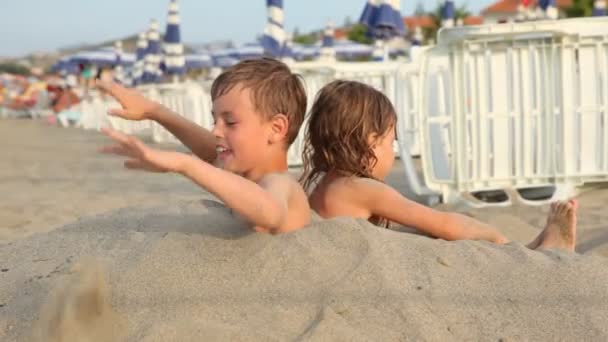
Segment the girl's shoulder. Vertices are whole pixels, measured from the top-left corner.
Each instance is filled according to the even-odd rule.
[[[360,194],[358,195],[364,194],[369,191],[375,191],[381,188],[388,187],[385,183],[371,178],[359,177],[352,176],[350,177],[345,177],[337,178],[331,181],[330,184],[327,184],[327,190],[332,192],[349,193]]]

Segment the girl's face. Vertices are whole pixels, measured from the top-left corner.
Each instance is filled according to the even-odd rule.
[[[389,131],[380,136],[374,135],[370,138],[373,151],[377,160],[372,170],[372,174],[376,179],[383,180],[389,173],[393,165],[395,157],[393,147],[393,143],[395,139],[395,128],[393,124],[388,130]]]

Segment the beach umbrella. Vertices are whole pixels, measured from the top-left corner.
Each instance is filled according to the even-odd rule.
[[[361,21],[360,23],[367,26],[369,35],[375,38],[384,39],[388,39],[405,34],[405,28],[400,11],[400,0],[379,0],[381,1],[372,7],[371,19],[368,21]],[[370,2],[368,2],[365,7],[362,15],[362,19],[368,15],[364,13],[368,10]]]
[[[280,57],[285,43],[285,32],[283,27],[284,21],[283,0],[267,0],[267,7],[268,17],[266,26],[262,37],[260,43],[264,50],[265,54],[271,55],[276,57]]]
[[[184,55],[185,63],[185,69],[187,70],[198,69],[202,69],[209,68],[213,66],[213,62],[212,58],[209,54],[197,53],[199,54]]]
[[[372,55],[373,51],[373,47],[369,45],[359,43],[349,40],[335,40],[333,48],[335,52],[336,57],[343,60],[350,60],[363,57],[368,57]]]
[[[359,23],[368,27],[372,26],[374,21],[374,17],[378,9],[379,4],[379,0],[368,0],[366,4],[359,20]]]
[[[596,0],[594,1],[593,16],[606,16],[606,1],[604,0]]]
[[[293,47],[293,35],[290,33],[286,33],[285,44],[284,42],[283,50],[281,54],[282,58],[282,61],[286,63],[291,63],[295,61],[295,55]]]
[[[184,48],[181,41],[180,28],[180,22],[178,0],[171,0],[167,19],[167,25],[163,43],[163,49],[164,55],[163,68],[165,73],[171,75],[179,75],[185,73],[185,67]]]
[[[259,43],[248,43],[240,46],[227,48],[214,51],[211,55],[214,59],[223,58],[229,58],[237,60],[260,58],[264,56],[264,47]]]
[[[454,26],[455,22],[455,6],[453,0],[444,0],[441,9],[442,27],[446,28],[450,28]]]
[[[230,67],[238,63],[239,61],[238,59],[228,56],[212,56],[212,62],[214,67],[225,68]]]
[[[389,53],[386,41],[395,37],[405,34],[405,28],[400,11],[400,0],[377,0],[375,1],[368,1],[365,6],[359,22],[367,27],[367,33],[376,40],[374,46],[373,59],[379,61],[384,60],[388,60]]]
[[[145,53],[144,64],[144,69],[142,77],[142,83],[152,83],[160,81],[161,72],[160,68],[161,56],[160,35],[158,31],[158,22],[153,19],[150,24],[147,34],[147,41],[148,45]]]
[[[145,65],[145,57],[147,49],[148,43],[146,35],[146,32],[141,32],[138,37],[137,43],[136,54],[136,60],[131,73],[131,77],[133,84],[137,84],[141,83]]]
[[[240,60],[260,58],[264,56],[264,47],[259,43],[248,43],[243,45],[239,46],[234,49],[234,53],[232,57],[236,58]]]
[[[333,24],[330,20],[327,24],[323,34],[321,47],[320,52],[320,59],[326,61],[335,61],[336,53],[334,46],[334,29]]]
[[[58,73],[59,73],[64,76],[70,74],[75,74],[79,73],[79,68],[77,63],[74,63],[70,61],[70,57],[68,56],[64,56],[66,57],[63,57],[59,60],[51,67],[51,71]]]
[[[115,52],[116,56],[116,63],[114,69],[114,78],[117,82],[121,83],[126,84],[126,79],[125,78],[124,71],[122,63],[123,55],[122,42],[120,41],[116,41],[114,45]]]
[[[82,51],[74,54],[67,57],[70,63],[77,64],[89,64],[94,65],[100,67],[114,67],[117,63],[117,54],[115,48],[111,47],[97,50],[87,51]],[[134,56],[130,54],[122,54],[120,62],[121,65],[126,65],[134,63]]]
[[[559,15],[557,8],[555,4],[555,0],[539,0],[539,6],[543,12],[545,17],[545,18],[549,19],[554,20],[558,19],[558,13]]]
[[[302,60],[313,59],[318,57],[320,53],[320,46],[315,45],[292,44],[292,51],[293,55],[296,60]]]

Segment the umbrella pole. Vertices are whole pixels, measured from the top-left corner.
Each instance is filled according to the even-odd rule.
[[[388,41],[385,40],[383,46],[383,61],[385,61],[385,62],[390,60],[389,49]]]

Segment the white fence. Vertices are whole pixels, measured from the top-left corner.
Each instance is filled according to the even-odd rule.
[[[550,186],[558,187],[554,197],[566,197],[575,194],[571,191],[582,184],[608,181],[608,127],[606,108],[608,101],[608,24],[607,19],[584,19],[464,28],[441,32],[438,45],[423,56],[420,88],[422,104],[418,113],[421,126],[421,139],[425,181],[428,187],[442,194],[446,202],[468,193],[504,189],[541,189]]]

